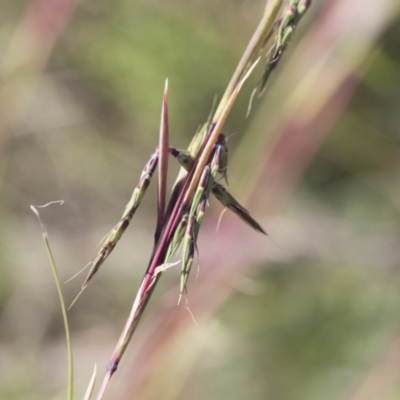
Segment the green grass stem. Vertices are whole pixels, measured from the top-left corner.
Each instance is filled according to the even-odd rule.
[[[74,382],[73,365],[73,356],[70,332],[67,311],[62,290],[61,285],[56,265],[52,251],[50,245],[47,231],[42,221],[39,213],[37,209],[38,207],[31,205],[32,210],[38,218],[42,231],[42,235],[45,246],[50,263],[58,294],[62,313],[64,326],[65,330],[67,349],[68,361],[68,387],[67,400],[73,400],[73,386]],[[44,206],[39,207],[45,207],[53,203],[49,203]]]

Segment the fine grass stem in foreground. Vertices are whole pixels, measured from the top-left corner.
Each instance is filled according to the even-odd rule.
[[[48,234],[44,224],[41,219],[38,209],[39,208],[47,207],[48,205],[58,203],[62,205],[63,201],[55,201],[47,204],[43,206],[35,206],[31,205],[30,209],[34,212],[38,219],[41,227],[43,239],[51,267],[59,298],[63,319],[64,326],[65,330],[67,349],[68,359],[68,387],[67,400],[73,400],[73,387],[74,383],[73,364],[73,356],[70,332],[67,310],[65,303],[60,281],[56,265],[52,251],[50,245]]]

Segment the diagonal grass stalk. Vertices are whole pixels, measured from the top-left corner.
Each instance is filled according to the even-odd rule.
[[[107,370],[96,400],[102,399],[110,381],[117,368],[137,326],[163,270],[162,266],[167,265],[169,259],[179,246],[179,241],[185,226],[189,235],[187,251],[189,260],[193,255],[195,247],[195,237],[198,233],[199,224],[196,229],[196,222],[200,224],[204,214],[207,197],[213,187],[214,179],[222,166],[226,174],[227,160],[227,153],[225,160],[221,160],[221,154],[224,150],[220,144],[221,131],[243,85],[254,69],[260,59],[260,53],[276,28],[275,21],[283,0],[269,0],[266,5],[265,12],[243,55],[233,76],[215,112],[211,117],[209,122],[195,135],[188,150],[193,159],[192,167],[178,176],[172,195],[164,216],[163,209],[164,198],[163,189],[159,187],[158,202],[159,208],[154,250],[145,273],[128,318],[107,367]],[[251,218],[246,210],[230,197],[226,195],[226,189],[221,189],[218,193],[220,201],[225,202],[227,207],[234,211],[245,221],[261,232],[265,233],[258,223]],[[160,132],[160,148],[164,154],[168,152],[168,113],[165,89],[162,107],[162,114]],[[159,176],[160,181],[165,179],[167,167],[165,163]],[[218,161],[212,162],[213,155],[218,151]],[[211,176],[203,180],[204,174],[208,169]],[[202,195],[197,191],[200,186],[205,188]],[[186,281],[182,285],[186,288]]]
[[[179,223],[184,211],[190,203],[191,196],[207,161],[208,157],[217,141],[220,131],[233,105],[242,86],[252,71],[255,65],[252,67],[238,84],[229,99],[220,118],[215,124],[211,124],[211,131],[208,136],[209,140],[203,145],[197,166],[195,161],[195,167],[188,173],[178,198],[173,208],[156,250],[150,262],[132,307],[131,311],[119,340],[108,364],[106,374],[104,378],[96,400],[102,400],[109,382],[117,369],[120,361],[137,326],[161,274],[156,272],[158,267],[164,263],[166,253],[169,244],[175,230]]]
[[[94,391],[95,382],[96,382],[97,371],[97,367],[95,364],[94,368],[93,373],[89,382],[85,395],[83,400],[90,400]]]

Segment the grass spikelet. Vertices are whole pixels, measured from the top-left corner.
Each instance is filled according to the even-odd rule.
[[[95,364],[93,372],[89,383],[83,400],[91,400],[93,392],[97,374],[97,367]]]
[[[267,234],[258,222],[257,222],[252,218],[247,210],[242,206],[237,201],[222,185],[215,183],[212,188],[212,192],[219,201],[226,207],[233,212],[240,218],[250,226],[257,231],[266,235]]]
[[[182,268],[181,272],[180,295],[181,296],[185,293],[187,282],[193,262],[194,252],[196,245],[197,237],[202,219],[202,216],[200,219],[198,214],[201,203],[207,198],[207,190],[212,182],[212,177],[210,165],[207,165],[204,170],[193,198],[187,227],[182,246]]]
[[[275,44],[274,44],[261,81],[260,88],[260,95],[264,92],[266,84],[272,71],[275,69],[283,53],[286,49],[292,38],[296,28],[300,20],[304,15],[310,6],[311,4],[311,0],[291,0],[290,4],[282,17],[278,30]]]
[[[257,231],[266,235],[267,234],[258,222],[253,219],[250,214],[229,192],[226,188],[217,182],[213,182],[211,190],[212,193],[223,206],[227,208],[233,212],[237,215],[246,223],[250,226]],[[172,155],[176,158],[181,165],[189,170],[192,168],[194,161],[186,150],[177,150],[172,148],[170,151]],[[225,144],[221,144],[222,148],[221,161],[219,168],[220,172],[225,161],[224,160]]]
[[[176,229],[172,240],[168,248],[165,260],[167,262],[171,259],[181,244],[185,234],[188,223],[189,217],[189,213],[186,213],[182,218],[180,223]]]
[[[86,278],[82,286],[83,290],[87,285],[113,250],[116,245],[129,225],[132,218],[146,192],[158,163],[158,152],[155,152],[147,163],[142,172],[139,182],[135,188],[129,202],[126,206],[120,221],[115,226],[104,242],[101,249],[93,260],[92,265]]]
[[[194,158],[193,158],[188,150],[178,150],[174,148],[170,148],[170,154],[174,156],[182,167],[187,171],[190,171],[194,164]]]
[[[157,245],[163,226],[165,214],[166,197],[167,175],[168,166],[169,146],[169,137],[168,102],[168,81],[166,79],[163,97],[160,122],[159,145],[158,151],[159,153],[158,186],[157,200],[158,200],[157,220],[157,224],[154,236],[154,246]]]
[[[193,262],[194,255],[194,251],[197,246],[197,240],[201,224],[206,210],[208,198],[209,196],[216,177],[220,170],[223,151],[225,144],[225,136],[221,134],[214,152],[211,164],[206,166],[200,179],[199,184],[194,196],[189,217],[189,221],[183,244],[182,266],[179,302],[181,297],[186,291],[187,283]]]
[[[143,170],[139,182],[133,192],[130,200],[128,204],[126,205],[124,213],[121,217],[131,216],[132,217],[139,205],[141,201],[145,194],[158,163],[159,154],[157,150],[150,158]]]
[[[219,169],[220,174],[221,172],[222,177],[225,181],[227,185],[229,185],[227,173],[228,171],[228,149],[224,140],[223,144],[222,145],[221,159]]]
[[[183,242],[182,247],[182,266],[181,273],[180,290],[180,294],[178,304],[180,303],[181,296],[186,292],[186,288],[189,275],[193,264],[195,248],[195,244],[194,237],[195,233],[196,217],[193,215],[189,221]]]

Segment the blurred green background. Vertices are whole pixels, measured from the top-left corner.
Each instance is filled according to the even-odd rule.
[[[200,236],[200,268],[198,281],[192,276],[187,303],[197,322],[196,326],[184,305],[177,307],[179,266],[166,272],[110,387],[108,399],[190,399],[353,400],[400,399],[400,213],[400,21],[397,0],[315,0],[262,98],[255,98],[249,118],[245,118],[250,95],[261,77],[264,58],[242,92],[223,130],[229,138],[230,188],[269,233],[269,239],[261,237],[227,213],[217,233],[216,226],[222,208],[211,200],[208,218]],[[169,79],[170,140],[173,147],[185,148],[199,125],[206,120],[216,94],[220,98],[261,16],[266,3],[258,0],[128,1],[16,0],[0,3],[0,145],[1,199],[0,252],[0,399],[65,399],[66,387],[66,353],[61,313],[39,226],[29,206],[62,199],[66,203],[41,209],[62,280],[67,281],[95,255],[98,242],[116,224],[145,164],[157,145],[162,93],[165,79]],[[156,207],[154,183],[121,242],[70,313],[76,372],[76,398],[82,398],[95,362],[98,366],[100,379],[127,317],[151,251]],[[64,285],[66,302],[73,301],[85,274]],[[169,177],[172,184],[179,167],[171,159]]]

